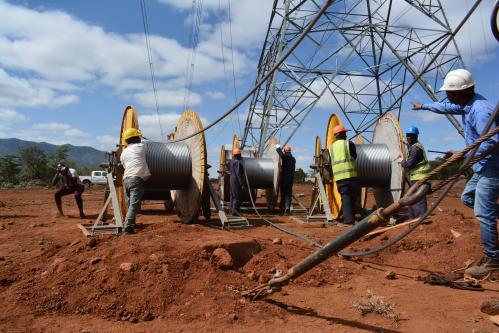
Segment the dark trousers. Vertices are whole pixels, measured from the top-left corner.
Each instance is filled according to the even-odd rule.
[[[66,185],[62,187],[57,191],[56,191],[54,196],[57,207],[60,212],[62,212],[62,197],[66,195],[72,194],[74,193],[75,200],[76,202],[81,216],[83,216],[83,204],[82,195],[85,189],[84,185],[80,184],[76,184],[75,186],[68,186]]]
[[[241,191],[241,187],[240,184],[236,181],[232,181],[232,179],[231,178],[230,187],[230,208],[229,213],[233,215],[237,215],[239,212],[241,200],[240,202]]]
[[[409,218],[412,219],[416,218],[422,215],[426,212],[427,208],[427,199],[425,195],[421,200],[408,207],[409,214]],[[410,181],[411,186],[417,182],[418,181]]]
[[[283,211],[290,208],[291,207],[292,191],[293,184],[285,183],[281,183],[280,186],[280,207],[281,211]]]
[[[354,224],[355,220],[354,215],[356,210],[360,208],[359,197],[360,193],[358,183],[356,178],[346,179],[340,180],[336,182],[338,187],[339,193],[341,194],[342,204],[343,223],[348,224]]]

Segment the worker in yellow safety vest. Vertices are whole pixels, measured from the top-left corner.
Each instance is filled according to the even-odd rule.
[[[348,130],[343,125],[336,125],[333,130],[336,140],[329,148],[333,176],[338,188],[339,193],[341,194],[342,204],[343,224],[348,225],[353,225],[355,222],[354,212],[358,207],[360,210],[359,197],[360,193],[357,178],[357,172],[355,160],[357,156],[355,144],[347,139],[346,133]]]
[[[406,137],[409,148],[408,158],[400,163],[403,168],[407,170],[409,178],[409,182],[411,186],[416,182],[426,176],[430,170],[430,166],[428,160],[424,147],[418,140],[419,131],[417,127],[411,126],[406,129]],[[425,195],[421,200],[415,203],[409,207],[409,217],[412,219],[416,218],[424,214],[427,209],[427,200]]]

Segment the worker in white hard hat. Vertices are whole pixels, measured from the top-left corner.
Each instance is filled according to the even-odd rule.
[[[467,184],[462,194],[461,199],[465,205],[474,209],[475,216],[480,222],[481,241],[484,255],[478,265],[467,268],[466,273],[475,278],[483,277],[493,271],[499,271],[499,251],[496,213],[498,209],[497,201],[499,197],[499,151],[494,152],[479,162],[473,165],[474,174]],[[427,110],[442,114],[458,114],[462,116],[462,121],[464,125],[466,145],[470,145],[478,139],[485,128],[487,123],[494,113],[494,106],[482,96],[475,92],[475,83],[470,72],[464,69],[459,69],[449,72],[446,76],[441,91],[445,91],[449,102],[440,102],[425,104],[414,102],[412,104],[414,110]],[[486,151],[499,141],[499,134],[483,142],[479,147],[476,156]],[[499,126],[499,117],[496,116],[495,121],[492,125],[492,128]]]
[[[142,142],[140,132],[134,128],[129,128],[124,132],[123,137],[127,144],[127,146],[120,155],[120,161],[124,168],[124,176],[123,176],[128,209],[125,219],[125,227],[123,231],[124,236],[125,235],[135,234],[135,220],[144,192],[144,182],[149,179],[151,175],[146,160],[146,145]]]

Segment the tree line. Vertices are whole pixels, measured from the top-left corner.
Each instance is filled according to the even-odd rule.
[[[68,166],[77,170],[80,175],[90,174],[92,169],[85,167],[81,168],[76,166],[75,162],[69,159],[69,153],[70,147],[66,145],[62,145],[53,152],[49,153],[37,147],[28,147],[19,149],[18,155],[7,155],[0,158],[0,187],[10,187],[33,181],[38,181],[43,184],[49,184],[56,171],[57,165],[60,161],[65,161]],[[443,172],[437,175],[434,179],[445,179],[458,169],[459,163],[456,163],[448,168]],[[295,171],[294,182],[299,183],[304,182],[306,175],[303,169],[299,168]],[[429,162],[432,168],[436,167],[445,161],[443,158],[437,158]]]
[[[48,185],[55,173],[57,168],[57,164],[64,160],[66,165],[77,170],[80,175],[90,174],[91,170],[89,167],[80,168],[75,165],[75,162],[69,159],[69,154],[70,146],[62,145],[53,152],[49,153],[37,147],[30,147],[20,148],[17,155],[6,155],[0,158],[0,187],[10,187],[34,181],[38,181],[39,183]]]

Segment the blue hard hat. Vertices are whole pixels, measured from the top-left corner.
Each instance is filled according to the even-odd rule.
[[[406,134],[410,134],[417,135],[419,134],[419,131],[417,127],[415,126],[409,126],[406,131]]]

